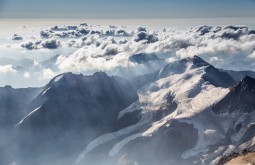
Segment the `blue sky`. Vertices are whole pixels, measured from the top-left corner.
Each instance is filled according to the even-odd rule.
[[[0,0],[0,18],[208,18],[239,17],[255,17],[255,0]]]

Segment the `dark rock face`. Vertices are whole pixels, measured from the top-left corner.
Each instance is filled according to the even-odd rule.
[[[235,82],[230,75],[224,72],[222,72],[214,67],[210,65],[211,66],[209,66],[205,69],[206,71],[205,75],[203,75],[203,79],[210,82],[213,85],[217,87],[222,87],[226,88],[229,87],[235,83]]]
[[[26,117],[24,119],[18,126],[18,134],[22,160],[20,162],[29,162],[31,155],[35,155],[38,157],[37,162],[30,162],[31,164],[35,163],[36,164],[40,163],[40,160],[53,158],[56,160],[60,159],[62,155],[71,155],[81,151],[90,141],[103,134],[109,132],[118,131],[119,127],[118,115],[119,111],[125,108],[138,99],[136,92],[132,88],[124,79],[117,77],[110,77],[101,71],[91,76],[75,75],[71,73],[67,73],[54,78],[45,88],[45,90],[34,100],[39,100],[47,98],[45,102],[35,111]],[[129,123],[126,121],[122,128],[131,124],[132,124],[138,120]],[[52,155],[48,155],[49,151]]]
[[[15,150],[15,142],[13,130],[14,125],[26,114],[27,110],[26,108],[41,90],[40,88],[25,88],[15,89],[10,86],[0,87],[0,164],[7,165],[13,163],[9,160],[12,160],[14,158],[13,154]]]
[[[255,109],[255,101],[254,103],[255,95],[255,80],[250,77],[247,76],[235,86],[231,88],[231,92],[227,94],[224,98],[215,105],[213,107],[213,111],[216,113],[226,113],[241,112],[246,113],[253,112]]]
[[[135,110],[137,111],[127,113],[122,117],[118,120],[118,125],[119,129],[124,128],[131,125],[135,124],[141,119],[140,112],[141,114],[141,110]]]
[[[136,162],[142,165],[151,165],[160,164],[164,165],[175,164],[192,164],[184,161],[180,156],[184,151],[191,148],[195,146],[198,139],[198,131],[191,124],[183,123],[175,120],[169,123],[169,127],[166,126],[161,128],[155,133],[150,137],[141,138],[133,141],[127,146],[123,148],[121,152],[122,156],[118,156],[123,159],[118,161],[120,165],[125,164],[125,162],[130,162],[126,164],[128,165]]]
[[[255,124],[251,124],[249,128],[242,138],[241,141],[247,141],[251,139],[255,136]]]
[[[239,156],[239,154],[237,153],[232,153],[223,157],[219,160],[218,165],[223,165],[233,159]]]
[[[40,88],[25,88],[15,89],[10,86],[0,87],[0,127],[7,126],[12,126],[18,122],[26,112],[25,109],[28,104],[32,101],[41,90]]]
[[[86,156],[86,159],[78,164],[80,165],[87,164],[91,164],[92,161],[94,165],[101,165],[102,163],[106,165],[132,165],[136,164],[143,165],[153,165],[158,164],[165,165],[174,164],[183,165],[192,164],[191,160],[182,160],[181,155],[185,150],[190,149],[196,145],[198,138],[198,131],[194,128],[192,124],[188,124],[177,120],[173,120],[162,127],[151,135],[152,136],[141,137],[131,141],[126,145],[115,155],[109,157],[108,153],[112,148],[118,141],[112,141],[102,145],[94,150]]]

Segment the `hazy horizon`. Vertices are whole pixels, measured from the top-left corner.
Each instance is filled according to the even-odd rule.
[[[0,18],[75,18],[123,18],[193,18],[213,18],[236,17],[254,17],[255,15],[254,9],[255,5],[255,0],[245,0],[241,1],[235,0],[223,0],[225,1],[217,0],[212,1],[196,0],[160,0],[156,1],[150,0],[141,0],[137,1],[133,0],[126,1],[110,0],[106,1],[100,0],[88,1],[90,0],[77,0],[73,1],[63,0],[57,0],[53,1],[47,0],[42,1],[26,0],[0,0]]]
[[[149,18],[127,18],[123,19],[115,18],[102,18],[78,19],[80,18],[73,19],[67,18],[69,19],[59,18],[28,18],[26,19],[22,18],[18,18],[6,19],[0,18],[0,25],[1,25],[0,29],[4,29],[4,27],[16,26],[43,26],[64,25],[76,25],[84,22],[95,25],[95,24],[102,25],[112,25],[135,26],[146,26],[150,28],[154,28],[158,29],[163,28],[177,28],[184,29],[197,26],[204,25],[209,25],[214,26],[221,25],[219,26],[226,25],[244,25],[253,28],[254,24],[251,22],[255,22],[255,16],[253,17],[243,17],[209,18],[163,18],[159,19]]]

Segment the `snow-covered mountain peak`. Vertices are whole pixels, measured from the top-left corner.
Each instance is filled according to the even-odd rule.
[[[92,75],[100,78],[101,76],[101,78],[105,77],[109,77],[108,76],[105,72],[99,71],[100,72],[96,72]]]
[[[170,63],[160,70],[159,77],[159,78],[163,78],[168,77],[172,75],[178,74],[182,74],[188,71],[195,69],[201,70],[204,72],[202,76],[202,78],[206,81],[210,82],[213,85],[217,87],[223,87],[225,88],[230,86],[234,84],[236,82],[226,73],[221,71],[208,63],[201,58],[197,56],[194,56]]]
[[[190,62],[194,65],[198,67],[208,66],[212,66],[210,64],[205,61],[200,57],[198,56],[193,56],[195,57],[190,57],[185,59]]]
[[[67,83],[67,82],[71,82],[70,83],[82,78],[83,77],[85,77],[81,74],[77,75],[78,74],[74,74],[70,72],[66,72],[68,73],[65,73],[58,75],[51,80],[49,84],[60,83],[64,81]]]
[[[195,57],[190,57],[177,61],[172,62],[167,65],[160,71],[159,76],[161,78],[167,77],[174,74],[183,74],[184,72],[193,68],[200,68],[205,67],[210,65],[198,56],[193,56]]]
[[[103,81],[107,81],[107,79],[111,79],[113,77],[108,76],[106,73],[102,72],[95,72],[93,75],[85,76],[82,74],[75,74],[71,72],[67,72],[59,75],[55,77],[50,81],[48,85],[46,85],[45,90],[46,90],[51,87],[79,87],[85,85],[83,84],[88,84],[92,82],[92,81],[98,83],[99,83]]]

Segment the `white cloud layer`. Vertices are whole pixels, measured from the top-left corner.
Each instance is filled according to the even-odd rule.
[[[99,70],[108,71],[120,66],[125,67],[129,67],[133,65],[128,61],[128,57],[133,54],[142,52],[161,54],[163,53],[168,54],[164,57],[166,61],[189,57],[196,55],[200,56],[217,67],[236,70],[254,70],[255,58],[254,59],[255,41],[255,36],[254,31],[250,30],[246,27],[229,26],[223,27],[200,26],[202,27],[192,28],[185,31],[180,31],[170,30],[151,33],[157,37],[157,40],[151,42],[148,37],[149,34],[145,28],[139,28],[134,35],[133,40],[132,39],[124,43],[119,44],[118,42],[110,42],[110,38],[106,39],[99,36],[93,36],[86,38],[84,46],[71,55],[58,57],[57,65],[61,71],[74,71],[81,72],[91,70]],[[140,36],[141,32],[144,34]]]
[[[60,42],[60,41],[53,39],[47,39],[49,40],[44,40],[32,41],[28,41],[21,43],[21,47],[31,50],[34,49],[43,49],[41,48],[50,49],[56,49],[61,45]]]
[[[44,79],[48,80],[57,74],[65,72],[72,72],[88,74],[98,71],[104,71],[110,74],[116,74],[122,76],[130,76],[139,75],[154,71],[162,67],[167,63],[183,58],[190,57],[197,55],[201,57],[210,63],[219,68],[235,70],[251,70],[255,71],[255,31],[244,26],[202,26],[185,30],[165,29],[161,31],[150,31],[143,27],[138,27],[132,31],[124,27],[116,26],[95,26],[84,24],[79,25],[55,26],[41,31],[38,36],[26,37],[19,45],[27,51],[31,50],[44,52],[47,48],[48,54],[51,52],[52,56],[45,56],[43,60],[35,65],[28,67],[10,64],[4,63],[4,66],[0,66],[0,73],[15,72],[16,66],[22,72],[22,76],[28,81],[36,76],[39,76],[38,81]],[[132,55],[141,53],[145,55],[153,53],[161,60],[149,61],[145,63],[138,63],[129,60]],[[10,45],[10,49],[16,46]]]

